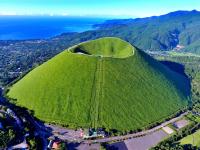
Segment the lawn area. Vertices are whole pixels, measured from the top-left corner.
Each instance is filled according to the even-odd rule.
[[[183,145],[188,144],[192,144],[194,146],[200,147],[200,130],[197,130],[196,132],[192,134],[187,136],[181,140],[180,139],[180,144]]]

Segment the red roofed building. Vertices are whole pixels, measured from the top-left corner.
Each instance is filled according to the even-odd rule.
[[[59,141],[55,141],[52,146],[52,149],[59,149],[61,144],[61,142]]]

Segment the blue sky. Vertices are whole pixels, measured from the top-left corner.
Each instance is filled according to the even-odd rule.
[[[82,16],[108,16],[131,17],[144,17],[148,16],[164,14],[172,11],[181,10],[194,10],[192,9],[200,10],[200,0],[0,0],[0,15],[59,15]]]

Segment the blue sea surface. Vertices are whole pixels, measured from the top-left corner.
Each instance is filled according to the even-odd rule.
[[[45,39],[53,37],[62,33],[71,32],[83,32],[88,30],[92,30],[95,28],[91,27],[95,24],[103,23],[106,19],[100,18],[92,18],[76,17],[56,16],[0,16],[0,40],[14,40],[35,39]]]

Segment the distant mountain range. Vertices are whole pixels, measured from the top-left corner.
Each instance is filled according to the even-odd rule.
[[[161,50],[173,50],[191,52],[200,54],[200,12],[195,10],[191,11],[180,11],[172,12],[168,14],[160,16],[156,16],[145,18],[130,19],[116,20],[109,20],[102,24],[96,25],[94,26],[99,28],[100,32],[95,34],[105,34],[108,36],[116,36],[121,38],[135,45],[141,49],[154,51]]]

